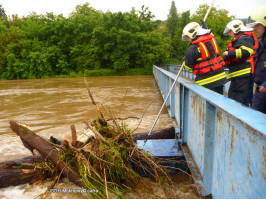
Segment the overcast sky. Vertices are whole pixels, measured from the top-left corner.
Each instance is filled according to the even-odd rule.
[[[5,11],[8,16],[12,16],[13,14],[17,14],[21,17],[22,16],[26,16],[34,11],[38,14],[44,14],[47,12],[52,12],[55,14],[62,14],[66,17],[74,10],[76,6],[88,2],[90,6],[98,10],[102,10],[105,13],[108,9],[112,12],[116,12],[120,11],[125,12],[130,11],[133,6],[137,10],[141,10],[141,6],[144,5],[149,8],[152,14],[156,16],[155,19],[166,20],[170,9],[172,0],[0,0],[0,2],[5,10]],[[216,8],[228,10],[231,15],[236,15],[236,18],[247,18],[252,9],[259,5],[266,4],[266,0],[215,0],[214,5]],[[176,5],[178,13],[190,10],[191,14],[195,12],[199,5],[204,3],[211,4],[213,0],[175,0]]]

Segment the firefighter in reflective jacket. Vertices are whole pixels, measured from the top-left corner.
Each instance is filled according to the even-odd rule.
[[[187,71],[193,71],[196,76],[195,83],[202,86],[214,91],[220,94],[223,94],[223,85],[227,82],[226,75],[224,68],[225,63],[223,59],[220,55],[218,44],[216,40],[210,29],[205,29],[201,28],[199,24],[195,22],[191,22],[184,27],[182,35],[182,40],[188,40],[191,44],[186,53],[184,58],[183,65]]]
[[[254,63],[253,59],[256,49],[258,45],[256,36],[254,34],[251,29],[246,28],[241,20],[234,20],[229,22],[226,27],[224,31],[224,35],[229,35],[232,39],[232,41],[228,43],[228,49],[222,54],[226,62],[226,65],[229,69],[228,79],[232,81],[231,82],[228,93],[228,97],[237,101],[247,106],[249,105],[249,83],[250,79],[249,76],[252,70],[254,70]]]
[[[255,29],[253,30],[257,33],[258,37],[258,48],[256,52],[256,54],[254,58],[255,67],[254,76],[254,87],[256,88],[252,103],[252,108],[257,110],[265,114],[266,114],[266,4],[262,5],[260,5],[253,9],[253,11],[251,12],[247,22],[247,26]]]

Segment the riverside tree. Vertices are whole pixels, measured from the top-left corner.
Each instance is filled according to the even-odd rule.
[[[183,28],[190,22],[190,11],[186,11],[182,13],[179,18],[178,24],[175,35],[172,39],[173,52],[176,56],[178,60],[179,63],[181,63],[187,49],[189,45],[190,44],[186,42],[181,40]]]
[[[175,3],[175,1],[172,1],[170,10],[169,11],[169,12],[166,24],[167,28],[168,31],[171,36],[172,39],[175,35],[178,27],[178,16],[177,9]]]
[[[6,16],[5,10],[4,9],[0,3],[0,18]]]

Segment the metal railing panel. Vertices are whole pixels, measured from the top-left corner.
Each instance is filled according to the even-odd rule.
[[[171,117],[175,117],[180,129],[183,142],[187,145],[193,161],[198,172],[197,177],[200,177],[197,181],[198,187],[202,195],[212,194],[214,198],[266,198],[266,183],[265,179],[266,175],[266,164],[265,160],[266,152],[266,115],[257,111],[251,109],[233,100],[200,86],[196,85],[190,80],[180,77],[174,89],[175,103],[171,102],[170,107],[174,106],[174,113],[171,113]],[[174,74],[154,66],[154,76],[158,84],[163,83],[159,80],[162,76],[166,76],[173,80],[177,77]],[[169,91],[163,91],[167,94]]]

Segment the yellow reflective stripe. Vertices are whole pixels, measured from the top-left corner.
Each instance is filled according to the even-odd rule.
[[[218,55],[218,47],[217,46],[216,41],[213,37],[212,39],[215,46],[216,52]]]
[[[205,79],[200,80],[195,82],[196,83],[199,85],[203,85],[211,83],[221,79],[226,78],[226,74],[227,73],[223,72],[219,74]]]
[[[247,50],[250,54],[251,57],[254,51],[253,50],[253,49],[245,46],[241,46],[240,49]]]
[[[266,67],[266,60],[264,63],[264,67]]]
[[[205,52],[207,58],[208,56],[209,58],[208,52],[205,46],[202,42],[198,43],[201,44],[201,45],[203,48]]]
[[[187,71],[192,71],[193,68],[188,67],[185,63],[184,61],[183,64],[183,65]]]
[[[199,58],[195,61],[199,61],[203,59],[202,58]]]
[[[197,48],[199,53],[201,53],[199,46],[198,48]]]
[[[238,57],[238,50],[235,50],[236,56],[237,59]]]
[[[236,55],[236,58],[242,58],[242,53],[240,49],[236,49],[235,51]]]
[[[238,76],[250,73],[251,72],[251,68],[248,68],[241,70],[228,74],[228,78],[227,76],[228,79]]]

